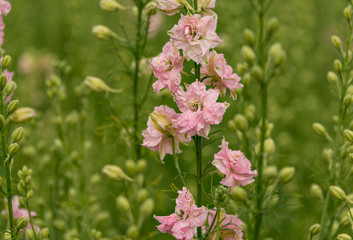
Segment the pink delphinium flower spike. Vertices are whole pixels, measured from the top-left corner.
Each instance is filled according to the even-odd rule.
[[[189,85],[186,91],[180,89],[175,95],[175,100],[179,108],[182,112],[178,118],[174,121],[177,128],[179,128],[181,133],[187,133],[189,137],[190,137],[196,134],[203,137],[207,137],[210,130],[210,124],[219,124],[222,120],[224,114],[229,104],[225,102],[226,103],[221,103],[217,102],[219,91],[212,89],[206,90],[206,86],[202,82],[196,81]]]
[[[154,216],[155,219],[161,223],[158,227],[157,225],[158,230],[163,233],[168,233],[172,235],[179,240],[191,240],[196,234],[196,229],[202,226],[206,220],[207,216],[207,211],[205,207],[197,207],[195,203],[194,199],[190,192],[183,186],[183,190],[178,192],[179,195],[176,201],[175,213],[168,216]]]
[[[172,123],[179,115],[172,109],[167,106],[163,105],[161,106],[155,107],[154,112],[150,116],[147,123],[147,129],[143,131],[142,135],[144,136],[143,143],[142,145],[154,151],[159,151],[160,157],[162,161],[166,153],[167,154],[173,154],[173,150],[172,139],[174,139],[175,153],[180,153],[179,144],[181,142],[187,142],[192,139],[185,137],[185,134],[181,133],[176,129]]]
[[[227,143],[223,137],[222,145],[218,146],[222,149],[214,155],[214,159],[212,163],[217,169],[225,175],[225,177],[220,183],[231,188],[232,189],[240,185],[244,186],[250,183],[255,181],[254,178],[258,175],[256,170],[251,171],[251,164],[249,160],[245,157],[241,151],[233,151],[228,148],[228,141]]]
[[[150,66],[155,76],[158,80],[153,84],[153,88],[155,92],[159,92],[162,88],[166,87],[169,91],[173,92],[177,90],[181,82],[181,72],[183,68],[183,63],[184,59],[180,55],[178,50],[171,42],[167,42],[164,46],[161,55],[152,59],[150,63]]]
[[[206,16],[202,17],[198,14],[194,15],[181,15],[181,19],[179,20],[178,24],[173,27],[168,33],[171,37],[172,41],[177,48],[183,50],[184,57],[188,60],[192,59],[194,61],[200,64],[210,49],[214,48],[219,45],[222,41],[215,32],[216,28],[216,19],[212,16]]]
[[[206,77],[203,83],[206,85],[211,85],[215,87],[220,90],[221,97],[225,97],[226,89],[229,89],[232,98],[236,100],[236,95],[235,90],[239,88],[243,87],[243,85],[239,83],[241,79],[237,74],[233,73],[233,70],[231,66],[227,65],[226,61],[223,54],[217,54],[214,50],[209,53],[206,63],[202,64],[201,73],[201,78]]]

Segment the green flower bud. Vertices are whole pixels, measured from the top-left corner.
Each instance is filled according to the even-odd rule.
[[[147,167],[147,161],[144,159],[139,159],[137,162],[136,168],[138,172],[142,172],[146,171]]]
[[[247,63],[245,62],[241,62],[243,63],[239,63],[236,67],[237,71],[240,75],[244,75],[247,70],[248,72],[249,67]],[[244,80],[243,81],[244,83]]]
[[[228,128],[232,131],[236,131],[236,126],[234,121],[233,120],[229,120],[231,121],[228,121]]]
[[[346,195],[344,191],[338,186],[330,186],[329,188],[330,192],[334,197],[338,199],[343,200],[346,198]]]
[[[143,188],[139,190],[138,193],[137,197],[138,203],[141,203],[148,198],[149,194],[147,190],[144,188]]]
[[[15,91],[16,87],[16,83],[14,81],[10,81],[10,82],[6,84],[5,88],[5,92],[6,96],[9,96],[10,95]]]
[[[336,59],[334,61],[334,65],[333,63],[334,68],[337,73],[342,72],[342,64],[340,60]]]
[[[123,6],[117,2],[113,0],[101,0],[100,2],[100,6],[104,11],[113,12],[119,10],[117,9],[123,10],[127,8]]]
[[[228,189],[221,185],[217,187],[214,192],[214,199],[216,203],[214,204],[221,206],[227,202],[229,195]]]
[[[42,230],[41,228],[40,235],[42,238],[47,238],[49,235],[49,229],[47,228],[43,228]]]
[[[33,231],[31,229],[27,229],[25,233],[26,237],[30,240],[34,240],[35,239]]]
[[[326,136],[327,133],[325,128],[322,124],[318,123],[314,123],[312,126],[315,132],[316,133],[320,136]]]
[[[344,9],[343,13],[345,18],[348,22],[351,21],[352,7],[353,6],[349,5]]]
[[[0,129],[4,127],[5,125],[5,119],[3,115],[1,113],[0,116]]]
[[[250,73],[247,73],[243,76],[242,81],[244,85],[248,85],[249,84],[251,80],[251,76]]]
[[[295,172],[295,168],[293,167],[285,167],[282,169],[281,170],[279,174],[279,182],[283,183],[287,183],[291,181],[293,179]]]
[[[279,67],[280,66],[285,62],[286,56],[284,51],[280,43],[276,43],[272,45],[271,45],[269,49],[269,56],[271,60],[272,60],[275,67]]]
[[[87,76],[84,81],[85,85],[89,87],[92,91],[99,92],[105,92],[118,93],[122,91],[121,89],[114,89],[110,87],[102,80],[96,77],[91,76]]]
[[[271,196],[271,197],[268,202],[267,205],[269,207],[275,206],[278,202],[279,201],[279,197],[278,195],[275,195]]]
[[[317,198],[319,199],[323,199],[323,192],[321,188],[318,184],[312,184],[310,188],[310,192],[312,196]]]
[[[236,114],[234,118],[234,122],[237,129],[238,129],[242,132],[245,132],[248,128],[248,124],[247,120],[244,115],[240,114]]]
[[[244,29],[243,33],[243,37],[246,43],[251,46],[254,46],[255,42],[255,35],[253,31],[247,28],[245,29]]]
[[[333,46],[340,50],[341,50],[342,46],[342,42],[340,38],[338,36],[334,35],[331,37],[331,39]]]
[[[129,174],[134,175],[136,174],[136,164],[134,160],[130,159],[128,159],[127,161],[126,159],[125,165],[127,170]]]
[[[113,37],[114,33],[114,32],[107,27],[103,25],[95,25],[92,30],[93,35],[97,38],[102,40],[106,40]]]
[[[17,123],[23,123],[27,122],[31,120],[35,117],[36,113],[34,110],[34,109],[28,107],[24,107],[17,109],[10,117],[12,121],[12,122]]]
[[[353,143],[353,131],[346,129],[344,131],[344,135],[347,140],[352,143]]]
[[[353,96],[351,94],[347,94],[344,98],[344,103],[346,107],[349,107],[353,102]]]
[[[265,152],[269,154],[273,154],[275,151],[275,143],[272,138],[269,138],[265,140],[264,144],[264,148]]]
[[[278,170],[276,166],[267,166],[263,171],[263,179],[266,181],[271,180],[277,177],[278,173]]]
[[[127,231],[127,236],[132,239],[137,239],[139,235],[139,233],[138,229],[136,225],[133,225],[129,227]]]
[[[145,7],[145,11],[148,16],[155,15],[157,10],[157,3],[153,1],[151,1],[147,3]]]
[[[256,110],[254,105],[252,104],[248,106],[247,106],[245,110],[245,115],[248,121],[249,122],[253,122],[253,121],[255,117],[255,112]]]
[[[119,209],[121,211],[126,213],[130,213],[131,209],[131,207],[129,202],[127,198],[126,197],[121,195],[122,196],[117,197],[116,202],[117,206]]]
[[[245,202],[247,198],[247,192],[243,189],[245,188],[239,187],[237,187],[233,189],[232,193],[232,197],[235,201],[240,202]]]
[[[278,21],[279,20],[275,17],[271,17],[268,21],[267,27],[267,31],[270,36],[271,36],[277,31],[279,26]]]
[[[0,77],[0,88],[2,91],[5,87],[7,82],[7,79],[5,75],[3,74],[1,74]]]
[[[97,229],[92,229],[91,232],[91,236],[92,234],[93,238],[98,240],[102,237],[102,233],[101,232],[96,230]]]
[[[251,48],[247,46],[243,46],[241,49],[241,54],[243,58],[246,62],[250,64],[254,63],[254,62],[256,58],[255,52]]]
[[[335,115],[332,117],[333,123],[337,125],[339,120],[339,117],[336,115]]]
[[[153,199],[151,198],[146,199],[141,205],[140,208],[140,213],[141,215],[146,217],[150,215],[153,212],[154,208],[155,205]]]
[[[337,236],[337,240],[352,240],[352,239],[348,234],[342,233],[344,234],[340,234]]]
[[[29,190],[26,195],[26,198],[27,200],[32,198],[34,194],[34,191],[33,190]]]
[[[116,181],[123,181],[121,180],[133,181],[119,166],[113,165],[105,165],[102,170],[103,174],[111,180]]]
[[[10,232],[4,232],[4,240],[12,240],[12,238]]]
[[[313,224],[309,229],[310,236],[314,236],[320,233],[321,229],[321,228],[320,224],[316,223],[317,224]]]
[[[262,82],[263,78],[263,71],[261,67],[257,65],[255,65],[251,70],[252,75],[254,79],[260,82]]]
[[[15,143],[19,142],[23,137],[24,133],[24,131],[23,127],[20,127],[16,129],[15,130],[12,134],[11,139],[12,142]]]
[[[353,153],[350,153],[348,156],[349,159],[352,164],[353,164]]]
[[[17,229],[22,229],[26,227],[27,225],[27,218],[23,216],[22,216],[18,218],[17,221]]]
[[[18,153],[19,149],[19,145],[16,143],[12,143],[9,147],[9,155],[12,157],[16,155]]]
[[[1,62],[1,65],[2,69],[6,69],[10,67],[12,62],[11,56],[7,55],[5,56],[4,56]]]
[[[19,100],[14,100],[10,102],[7,108],[8,115],[9,114],[10,114],[14,112],[17,108],[19,103]]]
[[[334,71],[329,71],[327,75],[327,78],[330,83],[337,84],[338,82],[338,78],[336,74],[337,73],[332,72]]]

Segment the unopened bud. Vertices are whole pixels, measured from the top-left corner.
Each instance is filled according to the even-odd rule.
[[[342,47],[342,42],[340,38],[338,36],[334,35],[331,37],[331,39],[333,46],[337,48],[337,49],[341,49]]]
[[[274,66],[277,67],[281,66],[285,61],[286,57],[286,55],[280,43],[276,43],[272,45],[271,46],[269,49],[269,55],[270,59],[272,59]]]
[[[263,176],[264,180],[270,180],[274,179],[277,175],[278,174],[278,170],[276,166],[269,166],[265,168],[263,172]]]
[[[320,224],[317,223],[313,225],[309,228],[310,236],[314,236],[320,233],[321,229],[321,228]]]
[[[127,8],[121,5],[117,2],[114,0],[101,0],[100,3],[100,7],[104,10],[109,12],[113,12],[118,10],[119,9],[124,10],[122,9],[126,9]]]
[[[5,56],[4,56],[1,62],[1,65],[2,69],[6,69],[11,66],[11,62],[12,62],[11,56],[7,55]]]
[[[249,63],[251,64],[255,61],[256,57],[255,52],[248,46],[243,46],[241,49],[241,54],[244,60]]]
[[[133,225],[129,227],[127,231],[127,236],[131,239],[137,239],[139,235],[139,233],[138,229],[136,225]]]
[[[348,156],[349,159],[352,164],[353,164],[353,153],[350,153]]]
[[[295,173],[295,168],[293,167],[285,167],[282,169],[281,170],[279,174],[279,181],[282,183],[286,183],[290,182],[293,178]]]
[[[344,131],[344,135],[347,140],[352,143],[353,143],[353,131],[346,129]]]
[[[249,84],[251,80],[251,76],[250,73],[246,73],[246,75],[245,73],[242,79],[242,81],[244,85],[248,85]]]
[[[342,233],[344,234],[340,234],[337,236],[337,240],[352,240],[352,239],[348,234]]]
[[[344,98],[344,103],[346,107],[349,107],[353,102],[353,95],[349,94],[347,94]]]
[[[245,114],[248,121],[249,122],[253,122],[253,121],[255,117],[255,112],[256,110],[254,105],[252,104],[248,106],[247,106],[245,110]]]
[[[267,204],[268,207],[271,207],[277,204],[279,200],[279,196],[277,195],[272,195]]]
[[[91,232],[91,236],[92,234],[93,238],[98,240],[102,237],[102,233],[99,231],[95,229],[92,229]]]
[[[5,119],[3,115],[1,113],[0,116],[0,129],[4,127],[5,125]]]
[[[156,14],[157,7],[157,3],[155,1],[151,1],[147,3],[145,7],[145,11],[148,16],[150,16]]]
[[[236,131],[236,126],[234,121],[233,120],[229,120],[231,121],[228,121],[228,128],[232,131]]]
[[[312,126],[315,132],[316,133],[320,136],[326,136],[327,133],[325,128],[322,124],[318,123],[314,123]]]
[[[1,74],[0,77],[0,88],[2,91],[5,87],[7,82],[7,79],[5,75],[3,74]]]
[[[247,70],[248,72],[249,67],[247,63],[248,62],[241,62],[243,63],[239,63],[236,67],[237,71],[240,75],[244,75]]]
[[[116,200],[117,207],[123,212],[127,212],[126,213],[131,211],[131,207],[129,202],[127,198],[126,197],[121,195],[122,196],[119,196]]]
[[[344,16],[347,21],[350,21],[351,19],[352,10],[352,6],[350,5],[346,7],[343,12]]]
[[[245,41],[248,45],[253,46],[255,43],[255,35],[253,31],[247,28],[243,31],[243,36]]]
[[[24,133],[24,131],[23,127],[20,127],[16,129],[15,130],[12,134],[11,139],[12,142],[15,143],[19,142],[23,137]]]
[[[35,238],[34,239],[34,234],[32,230],[31,229],[27,229],[25,233],[26,237],[30,240],[34,240]]]
[[[312,184],[310,188],[310,192],[312,196],[317,198],[319,199],[323,199],[323,192],[321,188],[318,184]]]
[[[246,131],[248,127],[248,123],[247,120],[244,115],[240,114],[236,114],[234,118],[234,122],[237,129],[238,129],[242,132],[245,132]]]
[[[338,82],[338,78],[336,74],[337,73],[332,72],[334,71],[329,71],[327,75],[327,78],[330,83],[337,84]]]
[[[140,213],[141,215],[147,217],[145,216],[149,216],[152,213],[154,209],[154,204],[155,206],[153,199],[151,198],[149,198],[145,200],[142,204],[140,208]]]
[[[14,100],[10,102],[7,108],[8,115],[9,114],[10,114],[14,112],[17,108],[19,103],[19,100]]]
[[[144,159],[139,159],[137,162],[136,168],[138,172],[142,172],[146,170],[147,166],[147,161]]]
[[[148,198],[149,195],[147,190],[144,188],[143,188],[139,190],[137,196],[138,203],[141,203]]]
[[[127,170],[129,174],[134,175],[136,174],[136,164],[134,160],[130,159],[128,159],[127,161],[126,159],[125,165]]]
[[[11,118],[12,122],[17,123],[23,123],[27,122],[31,120],[35,117],[36,113],[34,110],[34,109],[28,107],[24,107],[16,110],[11,116]]]
[[[5,92],[6,96],[9,96],[10,95],[15,91],[16,87],[16,83],[14,81],[10,81],[10,82],[6,84],[5,88]]]
[[[113,165],[105,165],[102,170],[103,174],[111,180],[116,181],[123,181],[121,180],[133,181],[119,166]]]
[[[279,25],[278,23],[278,19],[275,17],[273,17],[269,19],[268,22],[267,27],[267,31],[269,35],[273,35],[277,30]]]
[[[232,190],[232,197],[235,201],[242,202],[246,201],[247,197],[247,192],[243,189],[245,188],[239,187],[237,187]]]
[[[329,189],[331,194],[336,198],[342,200],[346,198],[346,195],[344,191],[338,186],[330,186]]]
[[[12,157],[18,153],[19,149],[19,145],[16,143],[12,143],[9,147],[9,155]]]
[[[103,25],[95,25],[92,29],[92,31],[93,35],[99,39],[104,40],[106,40],[113,37],[114,33],[112,30],[107,27]]]
[[[96,77],[91,76],[87,76],[84,81],[85,84],[92,90],[96,92],[108,92],[117,93],[123,91],[120,89],[114,89],[110,87],[102,80]]]
[[[42,230],[41,228],[40,235],[42,238],[47,238],[49,235],[49,229],[47,228],[43,228]]]
[[[334,61],[334,65],[333,63],[334,68],[337,73],[342,72],[342,64],[340,60],[336,59]]]
[[[265,152],[269,154],[273,154],[275,151],[275,143],[272,138],[269,138],[265,140],[264,144],[264,148]]]
[[[263,79],[263,70],[260,66],[256,65],[251,69],[251,71],[253,78],[259,82],[261,82]]]
[[[34,194],[34,191],[33,190],[29,190],[26,195],[27,200],[32,198]]]
[[[27,218],[23,216],[22,216],[18,218],[17,221],[17,229],[22,229],[26,227],[28,223],[27,222]]]

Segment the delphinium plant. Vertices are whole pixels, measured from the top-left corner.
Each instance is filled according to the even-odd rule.
[[[325,181],[319,181],[311,186],[311,194],[319,200],[322,207],[322,212],[321,217],[316,224],[312,225],[309,230],[308,239],[352,239],[352,222],[353,224],[352,194],[346,195],[345,190],[351,193],[352,157],[352,144],[353,140],[352,121],[353,86],[352,85],[353,74],[352,67],[352,53],[351,49],[353,25],[352,18],[352,1],[348,1],[348,5],[343,12],[344,17],[347,23],[348,32],[344,45],[341,39],[335,35],[332,36],[332,44],[337,50],[339,57],[333,61],[333,66],[334,70],[328,72],[327,77],[336,95],[337,113],[333,117],[333,131],[328,131],[321,123],[314,123],[313,128],[316,133],[327,141],[327,146],[323,151],[323,156],[325,164],[324,175],[327,176]]]
[[[212,11],[216,4],[216,0],[199,0],[192,3],[185,0],[158,0],[158,8],[169,16],[182,12],[178,22],[168,33],[170,40],[164,46],[161,54],[150,61],[150,66],[157,80],[153,84],[154,91],[158,92],[165,88],[171,93],[180,113],[167,105],[156,106],[147,123],[147,129],[143,131],[144,140],[142,145],[154,151],[158,151],[162,162],[166,154],[173,155],[176,170],[180,179],[180,188],[174,182],[173,189],[177,194],[175,212],[168,216],[153,216],[161,223],[157,227],[161,232],[171,234],[177,239],[243,239],[243,223],[234,212],[229,213],[229,206],[235,206],[229,195],[236,187],[250,184],[257,175],[257,170],[252,170],[250,162],[242,152],[231,150],[228,143],[224,137],[221,143],[219,152],[214,155],[213,159],[204,159],[203,154],[204,147],[218,140],[211,131],[211,125],[219,125],[230,104],[221,100],[228,94],[235,100],[237,89],[241,88],[240,78],[227,63],[223,54],[217,53],[215,49],[222,41],[216,33],[218,15]],[[178,156],[181,152],[181,145],[189,145],[194,141],[196,173],[191,173],[180,168]],[[193,69],[189,72],[182,71],[187,63],[192,63]],[[219,185],[215,182],[216,177],[215,172],[224,176]],[[195,188],[196,201],[189,189]],[[211,188],[204,183],[209,176]],[[193,184],[186,180],[193,179]]]

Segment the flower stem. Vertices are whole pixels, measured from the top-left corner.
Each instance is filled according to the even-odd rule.
[[[176,169],[177,169],[178,173],[178,174],[183,185],[183,186],[187,187],[186,186],[184,179],[182,175],[181,170],[179,165],[178,156],[176,153],[175,148],[175,144],[174,139],[172,136],[172,141],[173,157],[174,161]]]
[[[197,206],[200,207],[202,206],[202,139],[201,137],[196,135],[194,138],[196,150],[196,157],[197,177]],[[202,237],[202,231],[201,227],[198,227],[197,229],[197,233],[198,239],[201,239]]]
[[[26,203],[26,207],[28,212],[29,220],[34,236],[36,240],[38,240],[38,238],[36,232],[34,228],[32,215],[31,214],[30,207],[28,203],[28,200]]]

